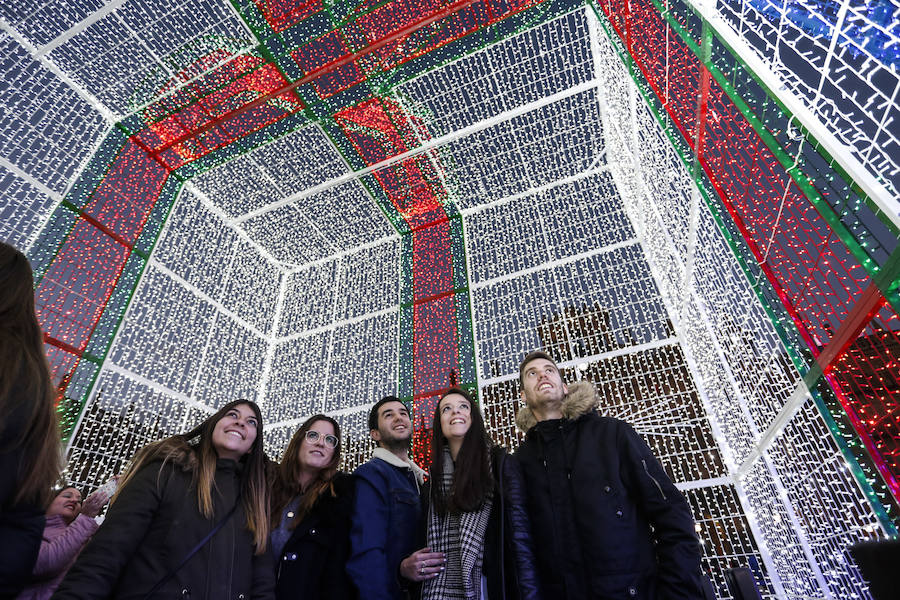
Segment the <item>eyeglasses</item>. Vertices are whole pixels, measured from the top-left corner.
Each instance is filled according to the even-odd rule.
[[[325,444],[331,448],[336,448],[339,441],[336,436],[329,434],[323,436],[318,431],[310,430],[305,433],[305,438],[309,443],[314,444],[322,437]]]

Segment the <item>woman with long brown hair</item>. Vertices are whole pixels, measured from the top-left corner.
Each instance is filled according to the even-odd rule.
[[[338,471],[341,454],[341,434],[339,424],[330,417],[319,414],[307,419],[293,436],[277,469],[272,495],[272,530],[270,538],[273,553],[277,558],[276,573],[277,579],[276,596],[279,600],[326,597],[335,600],[356,598],[355,589],[344,569],[348,558],[353,494],[353,477]]]
[[[430,479],[423,493],[425,522],[425,547],[401,561],[400,572],[406,579],[421,583],[421,598],[428,600],[478,599],[484,600],[537,600],[541,597],[536,576],[529,521],[525,506],[524,479],[517,462],[501,447],[495,445],[486,432],[482,416],[467,390],[452,388],[441,397],[434,413],[432,433]]]
[[[29,578],[39,550],[45,522],[44,511],[50,499],[52,486],[60,474],[61,446],[54,406],[54,393],[44,348],[43,337],[35,312],[33,275],[29,262],[23,254],[10,245],[0,242],[0,541],[0,597],[15,596]]]
[[[266,551],[269,527],[268,499],[262,418],[257,404],[247,400],[237,400],[227,404],[191,431],[152,443],[139,450],[121,480],[103,524],[64,579],[54,598],[105,598],[128,599],[189,597],[193,600],[214,600],[238,598],[273,599],[272,561]]]

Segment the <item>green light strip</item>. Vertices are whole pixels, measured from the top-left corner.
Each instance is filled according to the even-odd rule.
[[[869,464],[870,458],[854,432],[849,433],[842,431],[832,412],[815,388],[811,388],[810,393],[841,454],[844,458],[880,524],[889,535],[896,536],[898,531],[897,526],[888,511],[895,507],[885,499],[890,495],[875,466]],[[777,334],[784,345],[789,356],[801,375],[808,370],[809,364],[801,349],[793,344],[758,284],[754,281],[755,277],[744,258],[742,245],[735,240],[726,226],[715,203],[711,201],[702,170],[700,176],[693,179],[719,229],[743,271]],[[692,172],[692,159],[684,155],[665,118],[657,109],[654,97],[649,95],[642,80],[635,74],[640,72],[633,67],[633,58],[621,49],[618,34],[610,30],[605,16],[593,0],[587,0],[605,33],[612,43],[619,57],[628,69],[635,84],[688,173]],[[871,472],[867,474],[863,464],[867,466]],[[882,489],[880,498],[876,486]],[[767,281],[763,276],[758,282]]]
[[[858,483],[863,494],[868,501],[876,518],[887,534],[892,537],[898,537],[897,523],[900,517],[892,517],[890,512],[896,512],[895,507],[890,498],[892,497],[876,468],[868,461],[868,453],[852,428],[848,431],[843,430],[833,415],[836,410],[844,411],[839,403],[835,402],[836,406],[831,407],[826,403],[817,389],[810,388],[810,394],[821,416],[837,445],[849,469]],[[820,385],[828,387],[827,381],[821,380]],[[870,471],[868,474],[862,465],[866,465]]]
[[[811,179],[802,172],[799,166],[781,146],[731,84],[722,72],[712,62],[708,54],[692,40],[686,30],[658,0],[650,0],[683,42],[687,45],[698,59],[707,69],[776,158],[792,181],[798,186],[820,215],[872,278],[879,281],[884,280],[877,277],[881,269],[868,255],[855,237],[845,226],[833,209],[811,183]],[[731,53],[736,65],[747,71],[789,119],[794,117],[769,89],[763,85],[748,66],[742,62],[732,49],[717,36],[715,38]],[[817,150],[822,147],[807,129],[802,128],[801,130],[809,143]],[[861,191],[853,179],[844,173],[844,177],[868,204],[872,202]],[[694,11],[695,16],[701,20],[705,34],[711,28],[708,21]],[[888,288],[878,287],[887,299],[890,294]],[[896,312],[900,313],[900,303],[890,302]],[[825,159],[834,167],[834,160],[829,156]],[[891,222],[884,219],[878,210],[877,215],[882,221]],[[894,277],[900,275],[899,271]]]
[[[718,205],[710,198],[716,194],[710,192],[704,175],[701,171],[694,179],[695,183],[721,234],[722,234],[755,293],[795,366],[801,373],[808,371],[809,365],[801,351],[802,347],[796,344],[787,334],[781,323],[786,316],[777,315],[769,303],[760,284],[768,281],[764,277],[757,279],[757,274],[750,268],[749,264],[756,264],[754,260],[747,261],[743,256],[751,254],[743,245],[743,239],[736,240],[727,227],[722,217]],[[660,113],[655,104],[655,98],[647,94],[641,81],[632,75],[635,84],[682,163],[688,173],[692,173],[692,159],[683,153],[678,142],[680,132],[674,132],[678,139],[674,137],[671,129],[666,123],[667,117]],[[607,28],[604,15],[600,12],[597,16],[601,25],[616,47],[617,34]],[[633,60],[629,55],[620,51],[617,46],[618,57],[626,64]],[[593,10],[597,13],[597,7],[590,1]]]
[[[95,386],[103,365],[107,358],[113,342],[119,330],[139,284],[143,277],[149,262],[149,256],[153,252],[162,232],[164,223],[168,220],[170,214],[177,201],[179,194],[184,183],[181,178],[173,174],[177,182],[177,188],[171,191],[172,197],[150,246],[150,251],[146,257],[136,251],[132,251],[127,258],[120,277],[124,274],[132,254],[137,254],[142,260],[141,266],[135,275],[134,283],[128,291],[120,311],[109,332],[109,338],[105,341],[103,352],[92,360],[97,366],[85,387],[85,391],[81,398],[77,398],[66,396],[67,400],[73,401],[75,407],[75,412],[79,417],[84,410],[88,399]],[[65,424],[62,434],[62,442],[67,445],[77,421],[77,417],[73,422]],[[118,279],[110,295],[110,300],[115,294],[119,283]],[[93,339],[93,335],[88,339],[88,345]],[[154,202],[160,202],[159,195]],[[84,353],[83,357],[88,357],[88,353]],[[163,182],[163,190],[167,183]],[[103,312],[99,318],[103,319]],[[70,405],[64,408],[69,409]],[[104,310],[108,307],[108,303]]]

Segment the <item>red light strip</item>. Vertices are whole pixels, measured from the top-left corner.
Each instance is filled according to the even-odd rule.
[[[166,143],[152,152],[153,157],[173,146],[198,136],[214,127],[223,121],[245,112],[281,95],[291,91],[315,79],[320,76],[381,48],[395,40],[410,34],[481,0],[460,0],[434,14],[395,32],[354,53],[348,54],[338,58],[316,69],[299,80],[258,98],[245,105],[214,119],[188,134]]]
[[[115,233],[108,227],[99,222],[98,220],[81,210],[78,215],[84,220],[103,233],[107,235],[122,246],[131,250],[133,246],[119,235]]]
[[[79,349],[72,345],[52,337],[46,334],[43,337],[45,343],[81,358],[84,352],[84,349]]]

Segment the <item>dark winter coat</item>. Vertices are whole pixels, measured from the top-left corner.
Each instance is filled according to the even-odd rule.
[[[0,600],[15,597],[30,579],[40,549],[45,523],[45,507],[35,502],[21,502],[13,505],[13,500],[25,475],[22,471],[24,449],[11,441],[22,433],[28,418],[29,402],[24,400],[25,393],[19,376],[13,383],[9,392],[9,397],[3,400],[2,405],[14,408],[7,414],[0,417]]]
[[[494,496],[485,537],[482,572],[487,580],[488,599],[493,600],[542,600],[535,568],[535,553],[532,541],[531,526],[527,510],[523,474],[517,460],[500,447],[495,447],[491,454],[491,468],[498,493]],[[422,489],[422,518],[419,524],[419,541],[417,548],[427,546],[427,522],[431,498],[429,481]],[[414,586],[415,596],[420,595],[420,586]]]
[[[297,526],[284,546],[276,566],[276,596],[278,600],[303,599],[351,600],[356,597],[356,590],[345,570],[345,566],[350,553],[349,537],[353,505],[354,481],[352,476],[338,472],[333,481],[336,497],[327,492],[320,496],[310,512]]]
[[[695,533],[690,508],[644,442],[630,426],[621,421],[601,416],[595,411],[596,401],[592,384],[573,384],[563,406],[564,418],[536,423],[530,409],[522,408],[516,422],[528,433],[515,454],[524,471],[538,564],[546,597],[554,599],[702,599],[700,579],[701,550]]]
[[[107,598],[140,600],[204,538],[237,502],[237,508],[222,528],[165,584],[154,594],[154,598],[165,599],[217,600],[274,599],[274,577],[270,554],[255,555],[252,533],[246,528],[244,511],[240,501],[240,464],[230,460],[217,460],[213,496],[214,515],[208,519],[200,513],[189,464],[194,456],[192,452],[184,464],[154,462],[140,470],[121,490],[97,533],[87,545],[53,597],[57,600]]]

